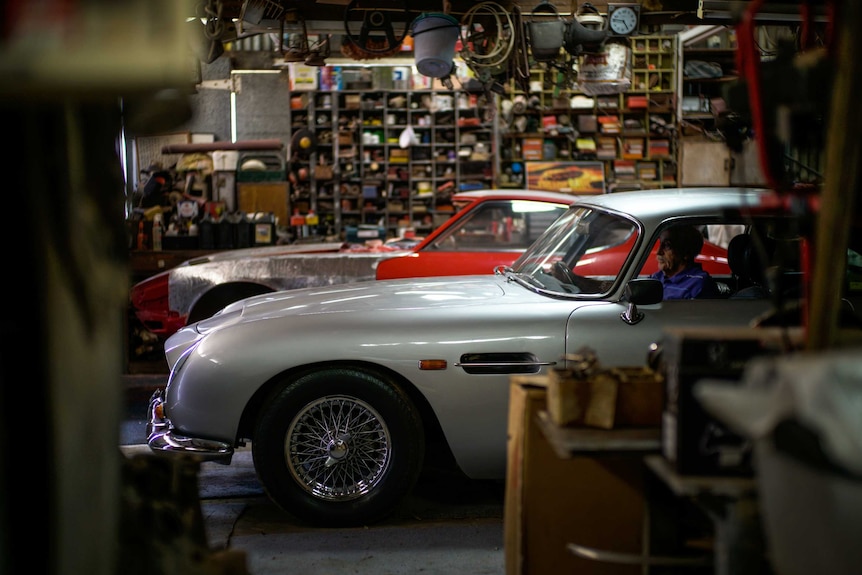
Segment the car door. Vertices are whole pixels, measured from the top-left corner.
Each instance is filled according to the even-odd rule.
[[[650,345],[659,341],[666,329],[679,327],[686,328],[695,327],[720,329],[730,327],[746,327],[756,318],[770,310],[771,302],[767,299],[697,299],[664,301],[658,304],[637,306],[637,310],[644,315],[641,320],[631,325],[621,317],[629,306],[625,302],[606,302],[600,305],[580,306],[570,315],[566,329],[566,354],[572,354],[585,347],[594,351],[601,365],[605,367],[645,365]]]
[[[769,298],[755,299],[736,299],[726,294],[720,299],[706,299],[669,300],[654,304],[637,306],[640,320],[632,323],[622,317],[630,305],[618,299],[612,299],[604,305],[577,308],[568,320],[566,348],[567,353],[575,353],[583,344],[595,351],[600,362],[607,366],[637,366],[645,364],[650,345],[661,340],[664,331],[670,328],[709,328],[746,327],[771,309],[773,303]],[[647,256],[642,257],[638,272],[628,277],[646,278],[650,272],[656,269],[655,254],[658,235],[663,226],[655,228],[646,246],[651,246]],[[713,276],[717,281],[726,282],[730,280],[726,249],[705,241],[704,247],[709,247],[711,255],[720,255],[721,265],[713,268]],[[714,223],[723,223],[722,219],[714,219]],[[689,223],[677,219],[676,223]],[[707,263],[699,260],[707,268]]]

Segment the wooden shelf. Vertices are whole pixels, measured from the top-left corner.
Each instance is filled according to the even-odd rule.
[[[751,495],[756,492],[756,479],[749,477],[703,476],[680,475],[676,472],[666,458],[660,455],[654,455],[645,457],[645,462],[650,469],[679,496],[694,497],[706,495],[713,495],[737,498]]]
[[[661,431],[659,427],[639,428],[620,428],[607,430],[595,428],[577,427],[562,427],[551,421],[550,416],[546,411],[541,411],[536,414],[539,426],[558,456],[565,459],[578,455],[589,454],[642,452],[647,453],[660,451],[661,445]]]

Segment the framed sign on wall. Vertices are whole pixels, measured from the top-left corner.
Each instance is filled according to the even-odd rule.
[[[605,184],[604,163],[599,161],[573,162],[539,161],[526,161],[527,185],[528,189],[551,191],[576,194],[600,194],[605,192]]]

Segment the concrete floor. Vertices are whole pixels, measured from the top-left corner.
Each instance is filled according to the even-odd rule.
[[[425,474],[401,510],[382,523],[358,528],[328,529],[305,526],[278,508],[266,498],[253,470],[250,447],[238,451],[231,466],[208,463],[201,464],[198,480],[201,506],[209,548],[215,552],[226,550],[234,554],[234,560],[244,561],[248,574],[308,575],[371,574],[377,575],[422,574],[501,574],[505,572],[503,538],[503,484],[494,482],[478,482],[432,470]],[[127,457],[151,456],[146,445],[127,445],[120,448]]]

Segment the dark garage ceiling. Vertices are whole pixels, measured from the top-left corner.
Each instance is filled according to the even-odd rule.
[[[391,12],[393,21],[403,21],[402,13],[410,20],[424,12],[446,12],[458,17],[474,7],[478,2],[466,0],[443,1],[439,0],[223,0],[202,0],[196,4],[199,15],[219,8],[224,21],[240,20],[244,8],[251,13],[295,9],[314,32],[336,32],[344,29],[345,13],[350,10],[351,17],[361,18],[363,11],[375,10]],[[641,0],[642,11],[641,20],[645,26],[715,24],[732,24],[750,2],[733,0]],[[802,1],[767,1],[762,6],[757,20],[763,23],[786,23],[798,20]],[[258,33],[278,30],[264,21],[261,25],[241,24],[237,29],[229,28],[224,39],[228,40],[230,35],[248,36]],[[496,4],[506,9],[518,7],[526,17],[541,1],[525,0],[521,1],[499,0]],[[555,6],[562,15],[568,16],[586,3],[580,0],[557,2]],[[607,0],[597,0],[589,3],[602,13],[606,12]],[[824,10],[825,0],[813,0],[810,4],[817,10]],[[702,13],[697,13],[700,5]]]

